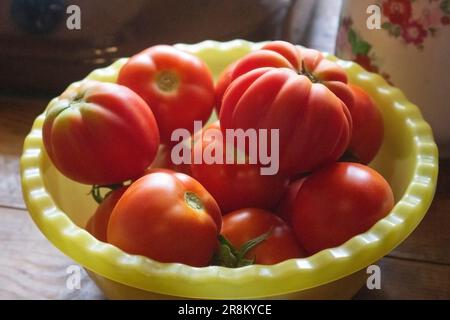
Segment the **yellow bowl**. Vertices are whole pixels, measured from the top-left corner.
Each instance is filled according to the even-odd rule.
[[[95,202],[87,195],[90,187],[69,180],[56,171],[45,153],[42,142],[42,130],[45,114],[39,115],[25,141],[21,164],[21,171],[23,195],[31,216],[44,235],[60,250],[87,269],[96,283],[109,298],[252,298],[351,298],[365,282],[366,277],[365,268],[387,254],[404,240],[416,227],[424,216],[431,203],[435,191],[438,169],[438,153],[430,127],[423,119],[418,108],[406,99],[400,90],[390,86],[378,75],[364,71],[359,65],[327,55],[329,59],[336,61],[345,69],[351,82],[364,88],[372,97],[381,109],[385,123],[385,138],[381,150],[371,165],[388,180],[395,194],[396,205],[388,216],[377,223],[367,232],[351,239],[339,247],[324,250],[308,258],[290,260],[271,266],[254,265],[238,269],[230,269],[216,266],[197,268],[175,263],[162,263],[140,256],[130,255],[111,245],[100,242],[82,228],[95,208]],[[227,64],[262,45],[239,40],[225,43],[207,41],[193,45],[178,44],[177,47],[197,55],[209,65],[216,77]],[[95,70],[86,78],[112,82],[116,81],[118,71],[127,59],[120,59],[107,68]]]

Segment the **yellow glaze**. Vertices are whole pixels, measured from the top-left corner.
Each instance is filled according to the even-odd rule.
[[[359,65],[327,55],[329,59],[336,61],[345,69],[351,82],[363,87],[370,94],[382,111],[385,123],[385,140],[379,153],[371,165],[387,179],[394,190],[396,205],[388,216],[377,223],[367,232],[351,239],[339,247],[322,251],[308,258],[290,260],[271,266],[254,265],[238,269],[215,267],[195,268],[180,264],[163,264],[141,256],[130,255],[111,245],[100,242],[82,228],[95,208],[95,203],[87,194],[90,187],[69,180],[56,171],[50,162],[43,148],[41,130],[46,114],[39,115],[25,141],[21,164],[21,172],[23,195],[31,216],[44,235],[63,252],[88,270],[90,275],[109,298],[219,298],[313,298],[350,298],[365,283],[367,276],[365,268],[387,254],[407,237],[421,221],[430,205],[434,194],[438,171],[438,153],[430,127],[423,119],[418,108],[406,99],[400,90],[390,86],[378,75],[364,71]],[[193,45],[178,44],[177,47],[197,55],[208,64],[216,77],[226,65],[261,45],[239,40],[225,43],[207,41]],[[115,82],[118,71],[127,59],[120,59],[109,67],[92,71],[87,78]]]

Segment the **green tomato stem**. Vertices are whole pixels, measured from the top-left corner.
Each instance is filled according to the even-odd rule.
[[[101,185],[93,185],[89,193],[88,194],[92,195],[93,199],[99,204],[100,204],[115,190],[123,186],[122,182],[121,184]],[[109,191],[103,196],[102,197],[101,190],[102,189],[109,189]]]
[[[272,233],[272,228],[269,231],[257,237],[246,242],[237,250],[223,235],[218,235],[219,247],[218,252],[214,254],[211,264],[221,266],[232,268],[237,268],[246,266],[254,264],[256,257],[249,259],[245,258],[245,257],[249,251],[256,247],[269,238]]]

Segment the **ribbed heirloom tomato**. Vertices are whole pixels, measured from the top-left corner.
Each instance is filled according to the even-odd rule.
[[[371,227],[390,212],[394,204],[394,199],[392,191],[386,180],[374,170],[362,164],[339,162],[328,166],[312,174],[292,187],[293,192],[297,191],[296,195],[287,197],[288,203],[283,203],[281,213],[292,225],[300,244],[309,254],[313,254],[324,249],[334,247],[342,244],[354,236],[367,231]]]
[[[329,60],[325,59],[324,55],[319,51],[312,49],[296,46],[288,42],[282,41],[274,41],[266,44],[259,49],[252,52],[235,62],[229,65],[220,76],[215,88],[216,100],[216,107],[218,112],[220,112],[223,96],[230,83],[240,76],[252,70],[264,67],[287,68],[306,76],[313,82],[322,83],[335,93],[349,108],[353,102],[353,97],[351,92],[347,85],[347,77],[345,71],[337,64]]]
[[[76,181],[87,184],[114,184],[140,176],[153,160],[156,154],[159,143],[159,132],[153,113],[146,103],[138,95],[128,88],[117,84],[88,81],[69,88],[58,99],[51,102],[47,110],[46,118],[43,127],[43,141],[47,152],[55,167],[64,175]]]
[[[284,68],[259,68],[248,72],[233,81],[228,88],[223,98],[220,119],[221,128],[224,132],[228,129],[257,129],[279,130],[279,164],[280,172],[285,174],[294,175],[313,170],[319,167],[337,160],[346,149],[350,140],[351,126],[351,119],[346,105],[332,92],[325,85],[311,81],[307,76],[301,75],[290,69]]]
[[[218,115],[220,111],[223,96],[226,90],[232,81],[232,73],[236,64],[240,61],[239,60],[235,62],[230,64],[223,70],[218,79],[215,85],[215,107]]]
[[[230,142],[226,143],[224,139],[217,139],[207,133],[208,131],[217,130],[220,134],[220,123],[216,121],[203,130],[203,136],[195,143],[193,152],[201,153],[206,149],[214,150],[213,155],[222,161],[219,163],[207,163],[205,160],[200,163],[192,163],[191,168],[192,176],[196,179],[211,193],[218,203],[223,214],[225,214],[233,210],[248,207],[253,207],[267,209],[273,209],[279,202],[288,183],[288,177],[280,174],[268,175],[261,175],[260,168],[257,164],[250,164],[246,158],[246,163],[242,164],[235,163],[231,164],[226,164],[226,152],[239,152]],[[245,153],[242,151],[240,157],[245,157]]]
[[[220,210],[216,202],[203,186],[193,178],[184,174],[162,169],[155,169],[132,183],[122,196],[114,208],[109,221],[107,233],[107,241],[131,254],[143,255],[161,262],[177,262],[199,267],[208,265],[217,246],[217,237],[221,229],[222,220]]]
[[[149,48],[131,57],[121,69],[118,78],[118,83],[127,86],[137,93],[148,103],[155,115],[159,127],[162,144],[172,144],[171,135],[174,130],[180,128],[188,129],[192,134],[195,120],[206,122],[210,116],[214,106],[214,86],[211,72],[203,61],[192,55],[167,45],[159,45]]]

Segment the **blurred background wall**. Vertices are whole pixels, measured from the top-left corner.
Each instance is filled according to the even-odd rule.
[[[314,41],[321,50],[324,43],[333,45],[339,10],[340,0],[140,0],[126,1],[122,0],[1,0],[0,8],[0,89],[6,91],[58,93],[69,83],[83,77],[94,68],[109,64],[118,57],[129,56],[151,45],[162,43],[170,44],[180,42],[193,43],[208,39],[224,41],[239,38],[255,41],[281,39],[314,46]],[[81,8],[81,30],[68,30],[66,23],[67,18],[66,7],[75,4]],[[310,31],[330,37],[330,42],[311,35]],[[312,19],[317,12],[321,13],[317,19]]]

